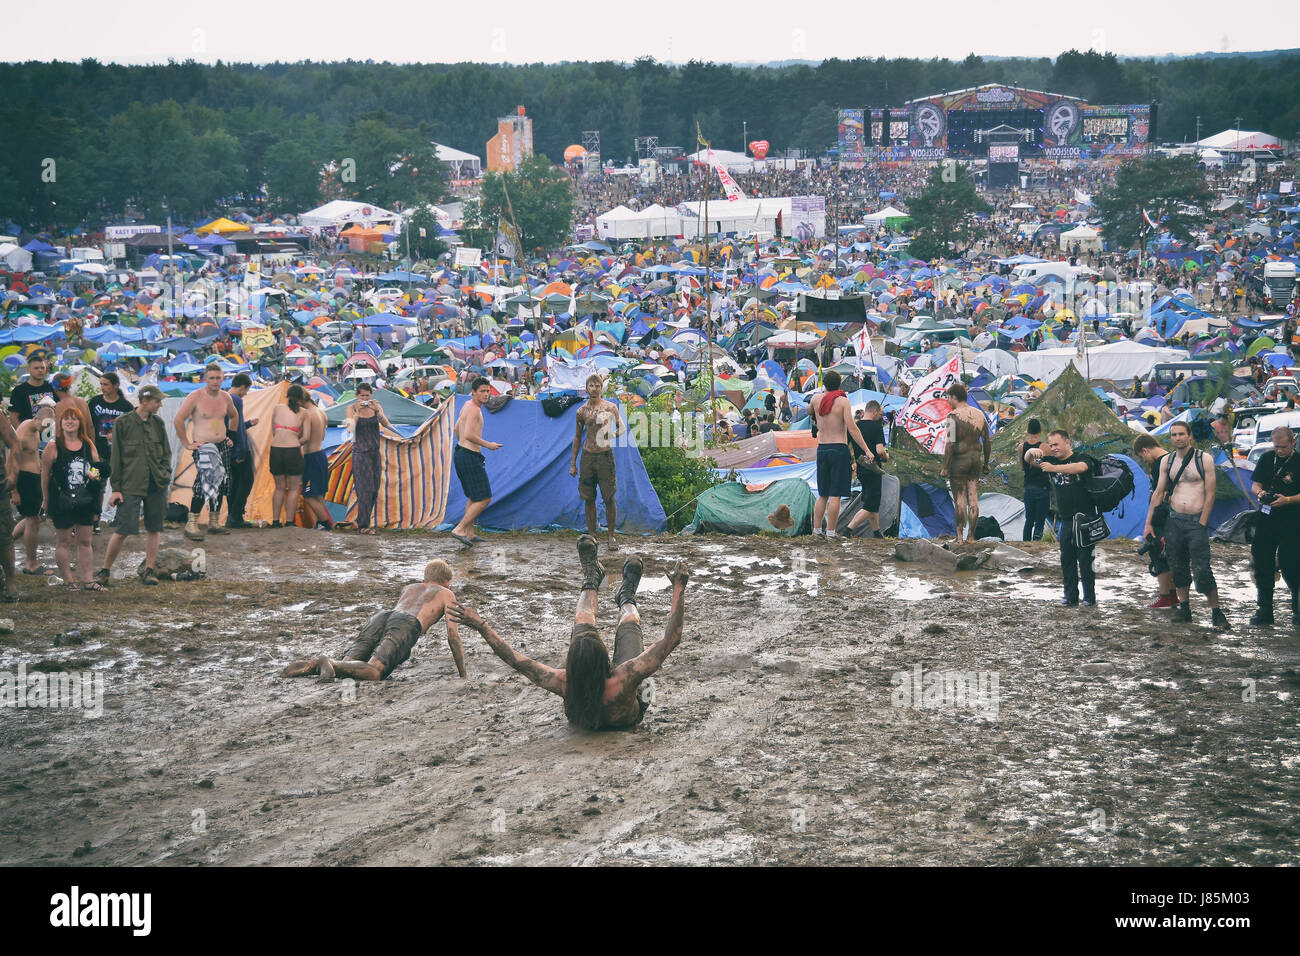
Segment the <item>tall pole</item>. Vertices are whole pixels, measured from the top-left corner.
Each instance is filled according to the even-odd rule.
[[[706,364],[709,376],[709,406],[712,434],[716,437],[716,407],[714,397],[715,383],[712,359],[713,336],[711,310],[710,250],[708,208],[712,174],[711,145],[704,141],[702,134],[697,123],[697,141],[710,151],[706,158],[706,170],[704,180],[704,253],[706,316],[705,320],[706,342]]]

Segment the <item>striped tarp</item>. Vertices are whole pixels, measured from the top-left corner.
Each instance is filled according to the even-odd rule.
[[[381,428],[381,481],[372,525],[380,529],[433,528],[442,523],[446,512],[448,491],[452,470],[454,411],[453,403],[447,402],[407,439]],[[352,469],[352,441],[347,441],[330,454],[330,475],[325,499],[329,502],[348,507],[346,520],[355,522],[357,510]]]

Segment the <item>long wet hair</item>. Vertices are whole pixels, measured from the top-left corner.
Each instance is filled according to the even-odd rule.
[[[566,660],[566,679],[565,712],[571,722],[587,730],[598,730],[601,725],[601,708],[606,682],[612,670],[610,658],[603,641],[595,634],[585,634],[574,638],[571,642]]]
[[[299,385],[295,384],[290,386],[287,392],[287,402],[288,406],[292,412],[296,413],[304,406],[308,403],[308,396],[305,389]]]

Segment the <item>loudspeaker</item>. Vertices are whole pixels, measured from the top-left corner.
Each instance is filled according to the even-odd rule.
[[[885,107],[882,111],[881,142],[877,145],[884,146],[890,145],[890,128],[891,116],[889,107]]]
[[[1157,131],[1158,107],[1158,103],[1153,102],[1150,106],[1150,114],[1149,125],[1148,142],[1152,144],[1158,144],[1159,142]]]

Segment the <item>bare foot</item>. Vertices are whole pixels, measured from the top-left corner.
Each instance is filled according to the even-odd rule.
[[[674,566],[668,576],[670,581],[674,587],[684,588],[689,580],[689,571],[685,562],[679,560]]]
[[[318,659],[309,659],[307,660],[294,662],[287,666],[280,674],[281,677],[292,677],[309,676],[318,672]]]
[[[336,675],[332,661],[325,655],[321,655],[318,661],[320,679],[325,680],[330,680],[334,679]]]

